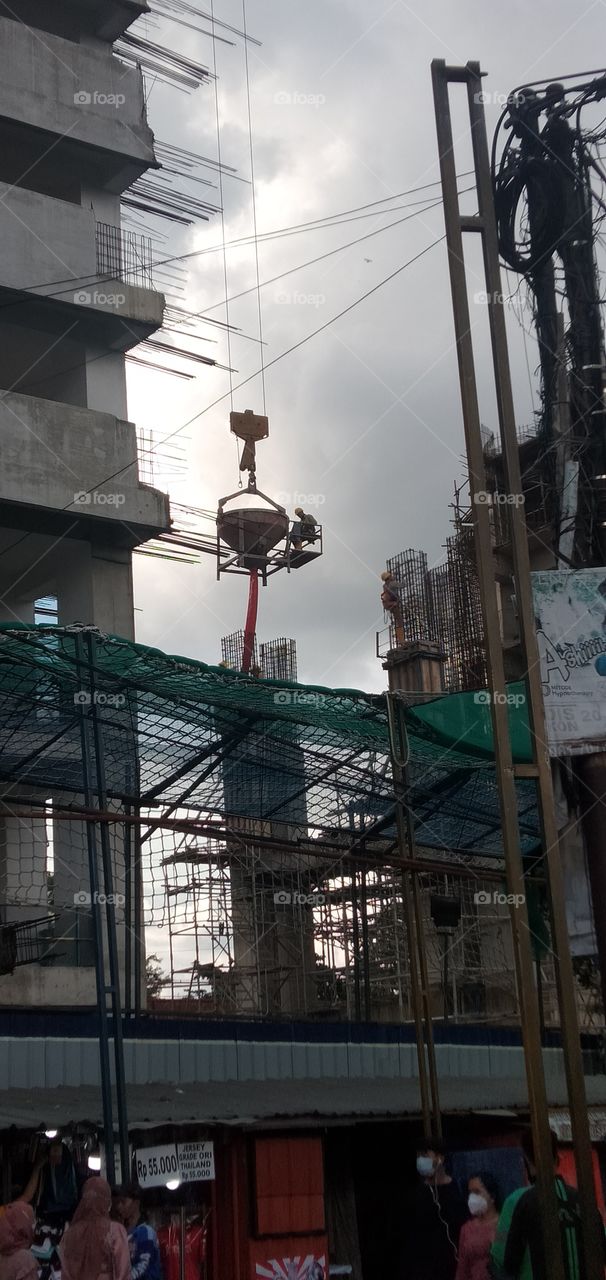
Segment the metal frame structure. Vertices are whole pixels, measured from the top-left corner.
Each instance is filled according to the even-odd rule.
[[[432,73],[447,243],[478,570],[484,615],[489,688],[509,892],[522,896],[522,906],[511,912],[527,1076],[547,1263],[551,1280],[565,1280],[550,1142],[547,1097],[539,1030],[539,1010],[534,981],[515,792],[516,769],[512,761],[505,693],[504,657],[499,621],[483,445],[477,393],[463,247],[463,232],[479,234],[483,252],[495,386],[507,492],[519,499],[522,489],[510,375],[495,217],[479,63],[456,67],[435,59]],[[582,1212],[582,1232],[588,1280],[600,1280],[602,1267],[583,1071],[549,757],[547,753],[541,683],[533,612],[527,536],[521,500],[511,508],[512,548],[534,759],[524,772],[536,780],[542,822],[544,863],[548,888],[567,1082]],[[462,216],[459,205],[449,94],[450,84],[462,84],[466,87],[479,213]]]
[[[242,492],[250,492],[270,505],[281,517],[286,517],[286,510],[260,491],[249,488],[221,498],[217,519],[217,534],[215,550],[217,562],[217,580],[225,573],[244,575],[248,576],[252,567],[259,570],[264,586],[269,578],[286,567],[287,573],[312,561],[323,555],[323,530],[321,524],[314,525],[314,542],[300,550],[293,550],[289,529],[276,546],[256,551],[251,550],[246,534],[246,512],[244,508],[239,523],[239,547],[237,551],[225,546],[221,531],[221,523],[226,503],[242,496]],[[202,551],[208,549],[199,542],[199,546]]]
[[[400,603],[398,625],[392,620],[386,631],[377,633],[376,649],[377,657],[383,658],[398,648],[398,630],[402,632],[406,642],[429,642],[438,645],[442,656],[442,676],[444,691],[455,692],[484,688],[486,684],[486,661],[479,584],[473,554],[471,526],[463,521],[457,511],[456,521],[457,533],[446,540],[447,557],[445,562],[429,569],[426,554],[421,551],[408,550],[387,560],[387,568],[394,576],[393,590],[397,590]]]

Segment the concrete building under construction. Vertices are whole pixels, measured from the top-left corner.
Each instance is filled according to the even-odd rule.
[[[141,70],[117,59],[112,44],[147,7],[143,0],[50,4],[40,0],[0,4],[0,305],[0,420],[4,455],[0,481],[0,620],[6,624],[47,619],[37,611],[44,598],[59,625],[84,624],[128,638],[134,638],[132,555],[135,547],[170,528],[168,497],[139,481],[135,425],[128,421],[125,362],[128,352],[162,326],[164,298],[153,286],[149,242],[121,225],[120,199],[128,187],[156,165],[153,135],[147,123]],[[27,823],[12,816],[11,789],[5,787],[0,826],[0,878],[4,920],[23,923],[45,916],[51,896],[57,940],[44,966],[31,964],[0,984],[0,999],[18,1004],[94,1000],[94,961],[88,915],[74,901],[88,879],[83,827],[79,839],[54,822],[52,805],[61,792],[46,795],[47,820]]]

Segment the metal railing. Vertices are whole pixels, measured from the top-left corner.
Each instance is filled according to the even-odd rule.
[[[96,250],[98,274],[111,280],[117,280],[127,284],[149,289],[154,289],[152,269],[152,239],[113,225],[97,222],[96,227]]]

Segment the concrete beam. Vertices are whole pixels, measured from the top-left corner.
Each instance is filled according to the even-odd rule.
[[[139,482],[135,426],[108,414],[12,392],[0,398],[0,430],[3,464],[0,474],[0,525],[5,527],[13,522],[16,508],[30,509],[33,527],[41,528],[37,513],[68,510],[65,519],[71,524],[81,516],[91,528],[97,527],[99,534],[115,525],[118,538],[127,547],[170,527],[168,496]],[[105,478],[118,471],[122,473],[109,483]]]
[[[154,289],[126,283],[120,279],[97,275],[97,223],[91,209],[0,182],[0,291],[24,292],[27,296],[12,309],[9,317],[24,325],[32,322],[32,313],[40,298],[49,298],[72,309],[70,332],[72,340],[92,341],[100,331],[97,319],[101,322],[104,338],[114,350],[127,350],[139,340],[161,327],[165,302],[164,296]],[[131,324],[136,328],[134,335],[129,328]]]
[[[139,16],[151,12],[145,0],[63,0],[59,6],[46,0],[9,0],[0,0],[0,16],[5,16],[46,32],[77,40],[80,35],[90,36],[111,43],[126,31]]]
[[[115,156],[117,171],[128,170],[127,160],[139,164],[140,171],[155,164],[152,132],[147,125],[142,74],[138,68],[129,68],[103,46],[78,44],[51,34],[41,39],[36,31],[8,18],[0,18],[0,120],[42,131],[60,141],[56,157],[59,163],[60,145],[79,143]]]

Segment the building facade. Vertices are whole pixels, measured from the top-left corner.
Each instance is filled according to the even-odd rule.
[[[0,489],[0,622],[6,626],[36,621],[38,600],[51,598],[59,625],[81,624],[131,639],[134,635],[132,556],[134,547],[170,527],[168,497],[139,481],[135,426],[128,421],[125,366],[127,352],[162,326],[164,298],[154,287],[148,242],[120,226],[120,195],[146,170],[158,167],[146,115],[142,73],[116,58],[111,45],[148,6],[141,0],[82,0],[49,4],[44,0],[13,0],[0,6],[0,427],[2,442]],[[84,824],[62,827],[53,821],[52,805],[67,796],[31,797],[48,803],[48,821],[15,818],[10,799],[20,787],[4,786],[0,820],[0,890],[4,923],[39,921],[51,906],[56,924],[45,936],[45,964],[33,963],[0,980],[1,1003],[89,1003],[95,999],[89,913],[76,900],[89,885]],[[113,850],[119,879],[121,853]]]

